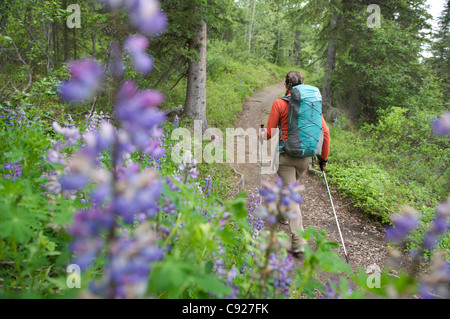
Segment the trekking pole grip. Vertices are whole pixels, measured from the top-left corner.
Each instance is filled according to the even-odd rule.
[[[261,144],[263,144],[262,134],[264,129],[264,124],[261,124],[261,129],[260,134]]]

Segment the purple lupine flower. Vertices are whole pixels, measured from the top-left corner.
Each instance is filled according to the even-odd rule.
[[[102,66],[97,62],[92,59],[82,59],[84,60],[73,61],[69,63],[69,71],[72,77],[72,80],[85,84],[87,86],[92,86],[96,88],[99,86],[99,81],[104,77],[104,72]]]
[[[179,127],[179,117],[176,115],[174,119],[173,125],[173,129],[175,129]]]
[[[47,158],[49,163],[53,164],[57,162],[59,158],[59,154],[56,150],[50,149],[48,151],[48,156]]]
[[[119,89],[117,96],[117,97],[120,103],[120,101],[125,101],[132,98],[137,91],[138,91],[138,87],[136,83],[132,80],[128,80],[123,83]]]
[[[149,45],[149,40],[144,36],[138,35],[128,37],[125,41],[124,45],[126,49],[131,56],[133,65],[136,71],[143,74],[148,74],[153,68],[153,60],[146,52]]]
[[[223,267],[224,263],[222,258],[216,258],[214,262],[213,270],[217,275],[220,279],[221,278],[226,274],[226,271]]]
[[[125,65],[122,59],[121,54],[120,46],[117,42],[113,42],[111,45],[111,52],[112,58],[110,69],[112,76],[116,78],[120,78],[124,75],[125,71]]]
[[[101,205],[112,195],[113,191],[110,183],[103,183],[98,185],[97,185],[90,195],[90,198],[92,202],[98,205]]]
[[[189,174],[192,179],[196,179],[198,177],[199,173],[199,171],[195,168],[191,168],[188,172]]]
[[[148,278],[152,268],[152,263],[164,259],[164,251],[157,243],[157,237],[150,224],[141,224],[131,236],[122,236],[115,241],[111,246],[111,259],[106,267],[103,281],[92,283],[90,288],[95,294],[105,296],[109,298],[138,298],[143,296],[147,292]]]
[[[292,255],[286,254],[280,252],[275,253],[270,253],[268,263],[271,266],[272,272],[273,285],[275,289],[280,289],[284,297],[289,297],[289,289],[292,282],[292,277],[291,273],[295,267]]]
[[[421,298],[426,299],[450,299],[450,291],[449,287],[450,281],[450,263],[446,260],[444,251],[437,251],[433,257],[431,264],[429,273],[423,277],[419,281],[419,286],[418,293]]]
[[[265,203],[269,203],[274,202],[277,200],[280,189],[276,185],[272,185],[268,183],[264,182],[263,183],[263,187],[259,191],[260,196],[263,198]]]
[[[161,151],[159,141],[153,141],[162,135],[160,125],[165,119],[165,113],[156,108],[165,98],[160,92],[150,90],[139,91],[135,82],[127,82],[120,87],[114,111],[119,128],[114,128],[111,124],[97,120],[84,132],[82,148],[64,163],[64,154],[60,150],[76,144],[80,137],[79,132],[71,126],[62,128],[57,124],[53,125],[55,130],[65,136],[66,144],[56,143],[54,151],[58,152],[60,160],[65,165],[64,174],[61,178],[54,176],[53,185],[47,189],[62,190],[72,198],[75,198],[75,192],[83,187],[89,182],[93,182],[94,189],[89,196],[93,208],[77,213],[69,233],[73,236],[72,251],[81,267],[88,267],[103,248],[107,248],[103,281],[92,285],[93,292],[109,297],[141,297],[145,292],[152,261],[163,259],[163,251],[156,245],[157,235],[150,226],[144,229],[138,228],[129,238],[126,234],[117,239],[119,224],[138,222],[144,223],[147,218],[152,218],[162,209],[159,205],[162,187],[156,172],[147,168],[142,171],[141,166],[131,161],[131,154],[138,150],[147,152],[151,156],[157,157]],[[59,89],[59,93],[66,101],[79,101],[87,99],[100,89],[100,83],[104,75],[102,67],[93,60],[87,59],[69,63],[70,80],[65,82]],[[143,29],[152,35],[159,33],[164,26],[165,15],[161,13],[159,2],[155,0],[142,1],[138,0],[104,0],[111,10],[125,6],[130,10],[130,15],[138,29]],[[129,39],[125,44],[137,69],[143,72],[150,71],[148,56],[144,55],[149,42],[138,36]],[[102,151],[113,148],[110,171],[99,169],[97,163]],[[116,44],[112,49],[114,67],[121,56],[120,47]],[[114,77],[121,76],[121,70],[112,71]]]
[[[62,135],[63,135],[66,140],[64,144],[57,144],[56,146],[56,150],[58,150],[62,148],[67,148],[71,146],[76,144],[77,142],[81,137],[81,136],[77,128],[73,127],[61,127],[57,122],[53,122],[52,125],[53,129],[58,133]]]
[[[107,5],[109,9],[113,10],[121,8],[125,6],[128,10],[131,22],[140,32],[153,37],[159,36],[167,27],[168,22],[167,17],[161,10],[159,1],[155,0],[100,0]]]
[[[121,167],[117,175],[121,188],[117,190],[114,198],[112,202],[112,209],[121,216],[124,221],[129,224],[133,223],[137,214],[141,214],[148,215],[148,219],[154,216],[154,209],[155,209],[160,195],[162,191],[162,184],[154,171],[150,169],[146,169],[142,172],[140,172],[140,164],[134,164],[127,168]]]
[[[95,61],[91,59],[83,59],[85,60],[74,61],[69,64],[69,71],[73,79],[64,82],[59,86],[58,91],[61,98],[67,102],[78,102],[86,100],[93,96],[96,91],[100,88],[101,81],[104,75],[103,67]]]
[[[186,183],[188,176],[190,176],[193,180],[197,178],[199,173],[199,172],[196,168],[197,164],[198,164],[196,160],[193,157],[190,151],[188,149],[183,156],[182,160],[178,165],[178,171],[184,173],[184,182]]]
[[[437,135],[442,136],[450,134],[450,112],[445,112],[440,118],[433,120],[432,124],[433,130]]]
[[[236,268],[235,265],[233,265],[228,273],[227,272],[226,279],[227,285],[229,288],[236,277],[237,277],[238,273]]]
[[[448,198],[448,199],[440,204],[437,208],[437,212],[439,216],[442,216],[448,218],[450,217],[450,198]]]
[[[75,214],[73,223],[69,229],[69,232],[72,236],[71,250],[75,257],[74,263],[78,264],[83,269],[89,267],[98,255],[103,247],[103,240],[100,235],[105,231],[111,228],[114,223],[114,218],[110,211],[102,209],[98,207],[93,207],[89,210],[84,209]]]
[[[14,163],[4,163],[4,169],[10,172],[7,173],[9,174],[5,174],[4,177],[6,179],[11,179],[13,183],[18,177],[19,179],[22,173],[22,169],[20,165],[21,159],[18,159],[20,160]]]
[[[164,196],[164,200],[162,208],[161,207],[162,212],[163,212],[169,215],[175,214],[177,212],[177,208],[174,202],[171,200],[166,196]]]
[[[353,287],[351,286],[348,287],[347,291],[341,291],[341,289],[339,285],[342,278],[338,277],[331,277],[324,286],[325,293],[323,297],[325,299],[341,299],[350,297],[353,293]]]
[[[159,2],[156,0],[126,0],[126,6],[129,12],[131,21],[136,28],[141,32],[147,35],[152,36],[157,36],[161,34],[167,27],[167,17],[164,12],[161,11]]]
[[[447,199],[444,203],[440,204],[436,210],[436,215],[424,237],[422,246],[426,249],[431,250],[435,247],[438,242],[441,235],[448,231],[450,227],[448,221],[450,214],[450,199]]]
[[[270,214],[267,218],[267,222],[269,225],[273,225],[277,223],[277,219],[276,216],[271,214],[271,216]]]
[[[171,233],[171,229],[161,225],[159,225],[157,229],[157,231],[161,233],[163,238],[165,238]]]
[[[165,150],[162,146],[162,140],[153,139],[148,141],[147,145],[144,149],[144,153],[150,156],[152,160],[159,161],[165,154]]]
[[[226,299],[237,299],[237,296],[239,292],[239,286],[237,285],[233,285],[233,282],[238,275],[238,272],[235,266],[236,265],[233,265],[226,275],[226,283],[227,287],[232,288],[232,292],[230,295],[226,296]]]
[[[166,176],[165,180],[168,185],[170,189],[170,190],[175,191],[180,191],[180,190],[177,185],[173,182],[173,179],[167,176]]]
[[[210,195],[212,186],[212,179],[210,175],[208,175],[205,180],[205,184],[203,190],[204,195],[205,193],[205,195],[207,199]]]
[[[82,189],[87,185],[89,181],[88,177],[82,174],[74,174],[72,175],[66,175],[61,177],[59,181],[61,186],[63,190],[74,190],[78,191]]]
[[[164,97],[160,92],[151,90],[141,91],[137,91],[133,88],[137,86],[131,82],[127,82],[121,88],[118,95],[119,101],[116,107],[116,113],[117,117],[121,122],[124,129],[130,134],[132,142],[141,149],[145,149],[147,147],[149,139],[154,137],[155,130],[163,123],[166,117],[165,113],[159,110],[156,106],[163,102]]]
[[[301,204],[303,203],[303,198],[299,194],[305,191],[305,187],[302,185],[297,181],[290,184],[286,187],[288,194],[294,203]]]
[[[60,185],[58,177],[54,175],[52,175],[47,177],[48,181],[46,187],[47,191],[53,194],[59,194],[61,191],[61,185]]]
[[[58,89],[59,94],[62,99],[67,102],[78,102],[82,101],[87,100],[92,97],[93,93],[92,89],[88,87],[84,84],[80,82],[76,81],[71,81],[67,80],[62,83]]]
[[[285,206],[288,207],[290,206],[291,200],[290,196],[287,194],[283,194],[280,199],[280,203]]]
[[[185,171],[189,170],[191,168],[196,166],[197,164],[196,160],[192,157],[192,153],[190,151],[186,151],[184,155],[183,156],[182,160],[178,165],[178,170],[182,172]]]
[[[225,227],[227,220],[230,215],[230,213],[228,212],[224,212],[220,220],[219,219],[219,224],[221,227],[222,230]],[[205,211],[205,216],[209,215],[206,212]],[[216,216],[210,216],[213,218]]]
[[[259,233],[260,230],[264,228],[264,221],[263,219],[258,217],[255,213],[256,210],[259,206],[259,200],[260,194],[254,195],[252,192],[249,196],[248,205],[247,203],[248,218],[247,223],[252,227],[252,231],[255,235]]]
[[[98,154],[105,150],[110,148],[113,144],[116,138],[116,131],[112,124],[105,121],[100,124],[98,129],[91,130],[83,135],[83,139],[86,147],[88,148],[85,150],[93,156],[98,156]]]
[[[264,199],[263,206],[255,211],[258,215],[258,217],[266,219],[269,223],[273,225],[280,214],[285,218],[294,219],[298,218],[298,215],[291,205],[296,205],[300,204],[304,201],[300,195],[305,189],[298,181],[292,183],[283,188],[283,180],[278,177],[275,184],[271,184],[264,182],[262,187],[259,191],[260,196]],[[279,208],[276,207],[276,202],[279,201]]]
[[[388,227],[386,231],[386,237],[388,241],[398,244],[404,241],[410,232],[415,229],[418,225],[418,219],[417,212],[411,208],[405,208],[401,214],[396,214],[391,217],[393,223],[393,227]]]

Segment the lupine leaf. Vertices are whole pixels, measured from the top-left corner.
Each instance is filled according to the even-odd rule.
[[[36,219],[32,215],[25,211],[14,210],[14,212],[7,208],[6,208],[2,217],[3,217],[0,224],[0,238],[11,238],[15,237],[18,242],[24,243],[33,237],[33,231],[32,227],[36,224]]]

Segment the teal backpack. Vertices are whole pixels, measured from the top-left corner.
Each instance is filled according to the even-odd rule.
[[[323,141],[322,114],[322,98],[318,88],[310,85],[301,84],[291,88],[291,95],[281,98],[289,103],[288,120],[288,137],[286,142],[281,131],[281,126],[279,123],[280,132],[282,139],[280,146],[280,152],[285,153],[291,156],[300,158],[311,157],[316,155],[320,155],[322,147]]]

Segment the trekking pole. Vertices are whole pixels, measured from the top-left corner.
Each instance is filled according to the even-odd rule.
[[[345,246],[342,234],[340,228],[339,224],[335,210],[332,199],[330,191],[328,185],[326,177],[323,166],[323,162],[322,164],[319,160],[321,170],[325,181],[328,193],[332,207],[334,215],[339,233],[341,240],[345,256],[347,264],[349,264],[349,260]]]
[[[260,189],[262,189],[262,176],[263,158],[263,142],[262,135],[264,128],[264,124],[261,124],[261,132],[260,136],[261,142],[260,140],[261,145],[260,150],[261,148],[260,159],[261,163],[260,164]],[[262,205],[262,198],[260,194],[260,205]]]

